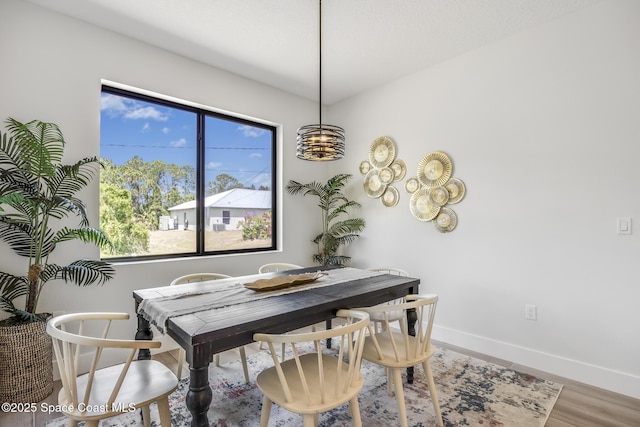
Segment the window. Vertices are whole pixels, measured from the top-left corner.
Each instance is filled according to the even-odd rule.
[[[100,176],[100,225],[115,245],[114,252],[103,252],[101,256],[109,261],[261,251],[275,249],[275,151],[276,127],[111,87],[103,86],[101,98],[100,154],[103,165]]]

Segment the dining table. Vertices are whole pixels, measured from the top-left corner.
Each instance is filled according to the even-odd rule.
[[[166,286],[136,290],[133,293],[138,321],[135,339],[148,340],[153,339],[151,324],[174,339],[186,352],[186,361],[189,366],[189,389],[186,395],[186,405],[192,416],[191,426],[210,426],[207,414],[213,397],[209,382],[209,366],[215,354],[251,343],[255,333],[284,333],[325,321],[328,327],[339,309],[372,306],[419,292],[420,279],[400,276],[349,267],[337,267],[316,266],[272,273],[254,274],[174,286]],[[295,282],[290,286],[256,288],[256,284],[286,282],[289,277],[309,277],[313,274],[312,280]],[[151,358],[149,350],[142,349],[138,356],[139,360]],[[409,369],[407,381],[412,381],[413,372]],[[417,320],[409,318],[410,329]]]

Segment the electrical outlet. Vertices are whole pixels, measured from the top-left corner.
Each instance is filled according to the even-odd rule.
[[[526,306],[525,304],[525,318],[528,320],[537,320],[537,308],[535,305],[531,305],[527,304]]]

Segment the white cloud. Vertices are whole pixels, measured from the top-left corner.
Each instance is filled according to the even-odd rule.
[[[206,165],[207,170],[208,169],[216,169],[223,165],[222,164],[221,162],[211,162]]]
[[[249,155],[250,158],[261,158],[262,156],[262,154],[257,152],[254,152]]]
[[[246,137],[252,137],[256,138],[261,136],[262,135],[266,132],[266,130],[259,128],[254,127],[247,125],[242,125],[237,128],[238,132],[239,131]]]
[[[176,141],[171,141],[170,144],[171,147],[184,147],[187,143],[186,139],[184,138],[182,138]]]
[[[149,106],[147,107],[129,109],[124,115],[126,119],[151,119],[159,121],[164,121],[168,120],[168,117],[155,108]]]
[[[134,100],[125,98],[110,94],[101,94],[101,110],[106,112],[113,117],[121,116],[127,119],[149,119],[159,121],[165,121],[169,119],[168,115],[155,108],[150,106],[142,107],[139,102]]]
[[[170,131],[168,127],[163,127],[165,128],[162,128],[161,132],[165,134],[168,134]]]
[[[125,104],[125,99],[114,95],[108,94],[102,94],[101,99],[101,110],[107,110],[110,114],[117,115],[127,110],[127,106]]]
[[[150,126],[148,122],[147,122],[143,125],[142,132],[147,132],[150,128]]]

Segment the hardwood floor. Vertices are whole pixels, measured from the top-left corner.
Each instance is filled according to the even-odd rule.
[[[486,361],[541,377],[564,385],[560,395],[547,422],[545,427],[640,427],[640,400],[539,371],[526,367],[450,345],[438,341],[436,345],[478,358]],[[0,412],[0,426],[15,427],[43,427],[48,420],[59,417],[57,413],[49,414],[40,412],[33,414],[9,414]],[[177,361],[171,352],[157,354],[155,358],[172,368],[176,367]],[[44,401],[53,405],[57,402],[57,395],[60,385],[59,380],[55,385],[54,393]],[[247,356],[251,353],[253,349],[247,348]]]

